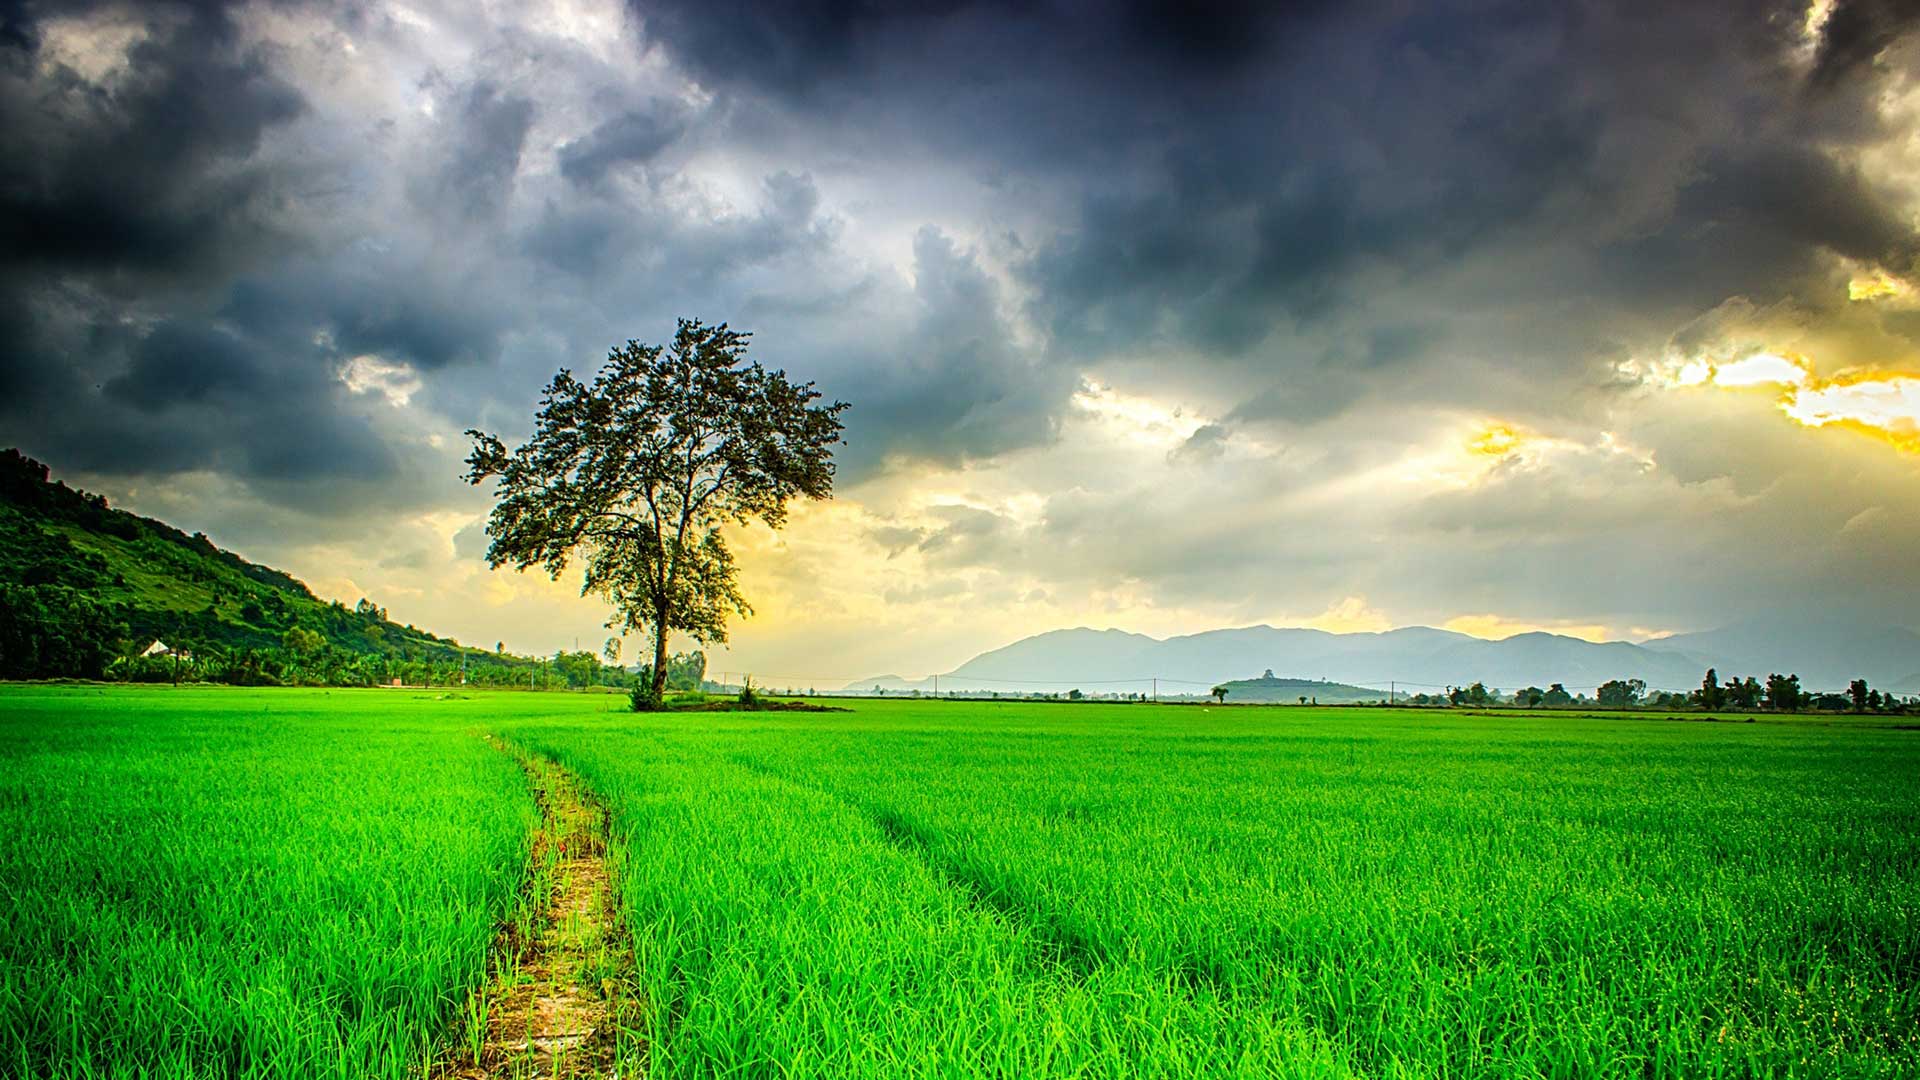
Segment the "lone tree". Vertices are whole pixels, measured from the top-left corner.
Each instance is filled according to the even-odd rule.
[[[555,579],[574,561],[584,566],[583,593],[603,596],[615,609],[606,626],[618,632],[652,632],[655,656],[642,704],[659,709],[667,686],[669,636],[681,631],[702,644],[725,643],[729,613],[750,614],[720,527],[758,519],[774,529],[783,525],[791,499],[830,499],[844,402],[821,405],[813,383],[799,384],[746,358],[749,334],[682,318],[671,344],[616,346],[590,385],[563,368],[544,391],[532,438],[511,452],[497,436],[474,430],[467,480],[476,485],[497,477],[496,502],[488,520],[490,566],[543,567]]]

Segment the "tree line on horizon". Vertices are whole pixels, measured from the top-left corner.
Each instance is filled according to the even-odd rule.
[[[374,687],[378,686],[498,688],[502,689],[627,691],[652,675],[645,665],[635,670],[609,663],[587,650],[557,650],[550,658],[512,656],[512,663],[489,659],[424,659],[398,654],[367,654],[343,648],[302,627],[289,629],[280,647],[227,650],[218,646],[170,651],[164,654],[122,656],[108,664],[101,677],[107,680],[141,683],[216,683],[240,686]],[[673,691],[700,690],[714,685],[705,681],[705,654],[697,651],[670,654],[667,685]]]
[[[1562,683],[1554,683],[1545,689],[1532,685],[1506,696],[1477,682],[1465,687],[1451,687],[1444,693],[1412,695],[1406,703],[1426,706],[1553,708],[1592,707],[1607,709],[1652,709],[1792,713],[1806,711],[1870,713],[1901,713],[1920,710],[1920,700],[1870,687],[1864,677],[1852,680],[1846,693],[1804,691],[1796,674],[1770,673],[1764,682],[1753,676],[1730,678],[1721,683],[1716,668],[1708,667],[1700,687],[1690,692],[1658,691],[1648,694],[1644,679],[1614,679],[1600,685],[1592,698],[1568,691]]]

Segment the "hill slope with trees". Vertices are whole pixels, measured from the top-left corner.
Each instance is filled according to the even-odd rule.
[[[117,677],[144,679],[202,678],[248,684],[307,683],[372,686],[399,678],[408,683],[557,684],[626,683],[624,670],[601,665],[591,653],[561,653],[547,660],[469,648],[416,627],[394,623],[375,602],[365,598],[352,605],[319,599],[297,578],[218,548],[203,534],[189,534],[160,521],[111,507],[105,498],[50,479],[48,467],[11,449],[0,452],[0,678]],[[166,656],[140,656],[156,640],[174,651]]]

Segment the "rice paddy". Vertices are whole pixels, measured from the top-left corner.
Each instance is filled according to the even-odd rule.
[[[1920,1075],[1920,733],[1860,722],[1678,723],[1642,717],[1495,716],[1375,709],[1235,708],[856,701],[852,713],[618,713],[622,699],[588,695],[0,689],[0,802],[9,818],[0,899],[0,1074],[68,1076],[422,1075],[456,1054],[497,932],[514,919],[541,814],[512,751],[563,770],[606,808],[610,870],[626,937],[595,955],[591,979],[625,986],[632,1002],[623,1076],[1887,1077]]]
[[[535,812],[519,767],[458,724],[336,692],[13,689],[0,690],[0,806],[4,808],[6,845],[0,857],[0,1074],[25,1077],[407,1077],[430,1061],[465,989],[482,977],[497,918],[504,916],[519,883]]]

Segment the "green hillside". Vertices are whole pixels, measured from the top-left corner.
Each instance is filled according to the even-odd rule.
[[[1230,681],[1220,685],[1227,691],[1226,702],[1298,704],[1302,698],[1321,705],[1384,701],[1388,695],[1381,690],[1322,680],[1276,677],[1269,673],[1265,677]]]
[[[171,677],[183,662],[130,659],[156,640],[189,652],[192,675],[238,682],[374,683],[399,678],[412,682],[443,681],[465,669],[470,681],[509,682],[540,660],[468,648],[415,627],[395,623],[372,601],[363,599],[353,606],[322,600],[292,576],[218,548],[208,538],[109,506],[105,499],[50,480],[48,467],[13,450],[0,451],[0,677],[95,677],[142,665]],[[587,667],[574,653],[555,658],[560,666]],[[586,681],[603,681],[590,669],[578,674]]]

